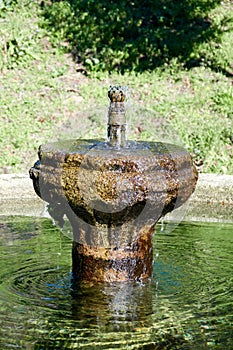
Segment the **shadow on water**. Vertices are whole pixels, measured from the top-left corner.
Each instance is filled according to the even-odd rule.
[[[209,15],[210,11],[220,4],[222,0],[187,0],[175,1],[171,0],[153,1],[155,0],[145,1],[138,0],[132,1],[86,0],[69,0],[65,1],[50,1],[48,6],[47,1],[43,1],[44,13],[49,29],[53,28],[54,33],[62,33],[63,39],[69,42],[75,60],[84,63],[92,69],[95,65],[98,69],[109,70],[116,69],[122,72],[126,70],[134,70],[140,72],[153,69],[164,64],[165,62],[169,63],[172,58],[177,58],[180,62],[185,64],[188,68],[202,64],[206,57],[191,58],[199,44],[220,38],[222,33],[228,29],[223,25],[227,19],[223,18],[218,25],[213,23]],[[209,63],[214,70],[218,69],[213,61]]]

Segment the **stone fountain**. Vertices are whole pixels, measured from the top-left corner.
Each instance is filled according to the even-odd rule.
[[[50,212],[62,225],[66,217],[70,222],[73,232],[73,244],[72,253],[74,278],[79,281],[100,282],[125,281],[142,281],[150,279],[152,275],[153,259],[152,239],[156,222],[164,215],[185,203],[194,190],[197,180],[197,172],[187,151],[181,147],[167,143],[127,141],[126,135],[127,127],[126,123],[125,100],[126,94],[124,89],[119,86],[114,86],[109,88],[108,95],[110,102],[108,113],[107,141],[95,140],[73,140],[50,143],[40,146],[38,153],[39,159],[30,170],[30,174],[36,193],[45,201],[49,203]]]

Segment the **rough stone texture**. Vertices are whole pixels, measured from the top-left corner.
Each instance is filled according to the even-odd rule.
[[[137,142],[128,142],[127,147],[118,149],[111,147],[106,143],[94,140],[80,140],[42,145],[39,150],[40,165],[38,161],[30,171],[36,193],[43,199],[49,203],[59,221],[63,222],[63,215],[67,216],[72,226],[74,235],[73,260],[74,275],[82,279],[99,281],[132,280],[142,280],[150,277],[152,270],[152,242],[151,237],[154,226],[160,217],[183,204],[190,196],[194,190],[197,179],[197,173],[190,156],[182,147],[161,143]]]
[[[195,191],[190,197],[188,210],[184,218],[185,220],[194,221],[208,221],[213,222],[217,221],[222,222],[233,222],[233,175],[227,175],[205,174],[199,174],[197,185]],[[0,215],[10,215],[37,216],[48,216],[46,209],[46,203],[38,197],[34,191],[32,182],[27,174],[0,174]],[[169,221],[169,213],[165,218]]]
[[[233,175],[199,174],[199,176],[195,191],[190,197],[188,209],[184,219],[188,221],[233,222]],[[46,203],[37,196],[33,188],[32,182],[27,174],[0,174],[0,215],[6,215],[41,216],[48,216],[46,209]],[[169,221],[169,213],[165,218]]]
[[[152,274],[153,258],[152,238],[154,230],[154,226],[144,227],[143,232],[141,232],[139,239],[132,245],[127,247],[115,249],[89,246],[73,242],[72,256],[73,258],[73,274],[76,280],[86,280],[96,282],[131,281],[129,280],[138,281],[142,281],[151,278]]]
[[[126,245],[138,239],[141,228],[145,225],[152,225],[163,215],[184,203],[191,195],[195,187],[197,176],[188,153],[180,147],[157,143],[132,143],[130,148],[118,150],[107,147],[105,143],[89,140],[76,142],[54,143],[41,146],[39,153],[41,163],[38,170],[34,168],[33,179],[35,189],[42,199],[50,203],[61,204],[73,227],[75,234],[75,240],[82,244],[87,244],[96,246],[104,244],[106,248]],[[102,242],[100,242],[100,233],[103,237]]]
[[[233,222],[233,176],[227,175],[204,174],[200,174],[194,194],[190,198],[188,211],[187,211],[185,219],[188,220],[202,221],[219,222]]]

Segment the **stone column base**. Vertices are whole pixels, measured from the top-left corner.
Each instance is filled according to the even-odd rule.
[[[152,239],[154,230],[154,226],[146,230],[143,230],[143,233],[137,241],[126,247],[122,248],[114,248],[94,247],[73,242],[72,256],[73,260],[73,273],[74,279],[78,281],[103,282],[126,281],[144,281],[149,279],[152,277],[153,263],[153,252]]]

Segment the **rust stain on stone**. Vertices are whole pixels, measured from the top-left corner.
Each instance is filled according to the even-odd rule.
[[[109,249],[102,247],[98,247],[87,246],[74,242],[73,245],[73,273],[76,279],[93,281],[98,282],[129,281],[131,280],[136,281],[141,281],[149,279],[152,275],[153,259],[153,254],[152,237],[154,230],[154,226],[144,228],[138,240],[128,247],[115,249]]]
[[[152,237],[154,225],[160,217],[184,203],[194,191],[198,175],[190,156],[182,147],[157,143],[128,143],[128,149],[116,150],[110,149],[103,143],[91,140],[79,141],[69,141],[41,146],[39,152],[40,164],[31,168],[30,173],[37,194],[55,208],[58,203],[60,211],[70,219],[74,234],[73,255],[73,265],[74,275],[81,279],[97,281],[107,281],[144,280],[151,277],[153,256],[152,251]]]

